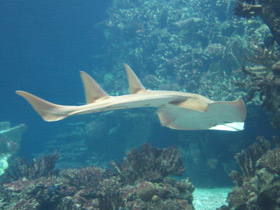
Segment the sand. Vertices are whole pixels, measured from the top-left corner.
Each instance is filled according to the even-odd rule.
[[[193,194],[194,195],[194,199],[193,203],[196,210],[214,210],[219,207],[226,204],[226,199],[228,194],[231,189],[232,188],[196,188]]]

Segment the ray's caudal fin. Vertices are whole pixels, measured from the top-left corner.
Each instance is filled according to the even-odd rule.
[[[75,106],[64,106],[55,104],[42,99],[34,95],[24,91],[16,91],[16,93],[26,99],[33,108],[44,120],[49,122],[61,120],[67,117],[69,113],[71,113],[74,109],[75,111]]]
[[[208,129],[215,130],[219,130],[236,131],[243,130],[244,123],[246,116],[246,106],[241,98],[235,101],[213,101],[203,96],[197,94],[172,91],[156,91],[146,90],[132,69],[126,64],[124,64],[129,85],[130,95],[114,96],[110,96],[99,86],[97,82],[86,73],[82,71],[80,73],[84,88],[86,99],[86,104],[79,106],[64,106],[51,103],[25,91],[16,91],[16,93],[26,99],[37,113],[46,121],[56,121],[61,120],[69,116],[107,111],[111,110],[135,108],[146,107],[154,107],[158,108],[158,115],[161,125],[172,129],[183,130],[204,130]]]

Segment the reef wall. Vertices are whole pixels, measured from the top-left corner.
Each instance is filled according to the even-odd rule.
[[[257,16],[260,16],[261,18],[264,22],[269,28],[276,42],[280,45],[280,1],[278,0],[264,0],[258,1],[238,0],[236,4],[235,3],[235,8],[234,10],[235,14],[242,17],[249,18]]]
[[[279,116],[280,116],[279,109],[280,104],[279,101],[280,79],[279,81],[280,61],[279,47],[280,43],[280,0],[273,0],[251,1],[244,0],[235,2],[234,14],[241,17],[250,18],[248,19],[259,16],[269,28],[272,35],[264,37],[261,42],[252,43],[252,48],[251,55],[246,56],[247,63],[240,70],[246,75],[247,79],[236,82],[241,87],[245,87],[248,91],[246,98],[248,103],[254,100],[256,104],[256,97],[257,93],[259,97],[259,102],[270,115],[271,117],[271,122],[274,127],[280,129],[280,125]],[[278,46],[274,44],[278,42]]]
[[[259,137],[256,142],[245,150],[243,150],[235,155],[235,158],[240,167],[242,174],[235,170],[230,173],[230,176],[235,184],[236,185],[229,194],[227,199],[228,205],[220,208],[220,210],[249,209],[254,209],[258,210],[265,209],[271,209],[276,210],[280,209],[280,177],[279,179],[280,171],[280,142],[278,138],[274,137],[276,145],[274,149],[270,149],[270,143],[262,137]]]

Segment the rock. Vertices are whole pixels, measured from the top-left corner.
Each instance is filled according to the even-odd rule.
[[[141,199],[142,200],[147,202],[151,200],[155,195],[156,191],[156,189],[153,183],[146,181],[145,181],[141,182],[141,183],[137,189],[137,194]]]
[[[161,199],[159,196],[155,195],[152,197],[152,201],[155,202],[159,202]]]
[[[275,63],[272,67],[273,74],[278,77],[280,76],[280,61],[279,61]]]
[[[18,152],[21,139],[22,135],[26,128],[26,125],[22,124],[19,125],[11,128],[10,126],[10,122],[4,121],[5,122],[0,122],[0,176],[3,174],[8,167],[8,160]]]
[[[4,137],[8,137],[9,138],[13,141],[17,143],[20,143],[22,135],[26,128],[26,126],[25,124],[21,124],[17,126],[11,128],[10,126],[10,122],[0,122],[0,138]]]

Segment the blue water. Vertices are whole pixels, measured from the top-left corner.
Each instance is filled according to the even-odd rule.
[[[75,117],[52,123],[44,122],[21,97],[15,94],[15,90],[25,90],[57,104],[76,105],[84,103],[84,94],[79,75],[80,70],[92,73],[93,68],[97,66],[109,66],[110,60],[96,59],[95,55],[102,55],[106,53],[103,29],[96,29],[95,26],[102,25],[108,18],[107,10],[112,1],[106,0],[85,0],[81,1],[67,0],[56,1],[52,0],[22,1],[8,0],[10,1],[1,1],[0,10],[0,97],[0,121],[9,121],[14,125],[25,123],[28,127],[23,137],[21,144],[20,156],[30,159],[43,152],[45,147],[43,143],[62,133],[69,133],[74,129],[68,123],[75,123],[88,122],[93,119],[97,119],[101,115]],[[258,135],[270,137],[274,135],[279,135],[279,131],[271,127],[268,117],[260,107],[250,106],[245,131],[235,133],[212,131],[197,131],[193,132],[172,130],[161,127],[154,112],[142,109],[129,112],[121,111],[110,113],[111,121],[107,126],[109,130],[103,135],[96,136],[89,148],[106,161],[122,158],[129,147],[138,146],[146,140],[137,139],[137,143],[132,141],[134,137],[130,135],[131,143],[123,142],[124,136],[131,130],[136,128],[131,121],[132,119],[145,126],[145,117],[151,115],[154,119],[148,140],[155,146],[165,147],[173,145],[179,146],[184,149],[194,146],[195,150],[206,146],[209,153],[200,155],[206,159],[214,154],[213,158],[230,162],[233,158],[233,153],[228,153],[228,144],[235,145],[235,152],[245,148],[253,142]],[[195,170],[199,168],[190,156],[185,158],[187,173],[197,184],[201,183],[205,186],[228,185],[231,184],[221,164],[214,170]],[[112,70],[103,67],[101,72],[95,71],[97,78],[104,86],[103,76]],[[128,113],[136,113],[144,117],[139,118],[122,118]],[[112,129],[117,121],[119,126],[116,135]],[[135,136],[141,135],[142,129],[134,131]],[[107,83],[104,88],[110,92],[110,87]],[[227,17],[221,16],[217,18],[222,20]],[[138,65],[137,73],[142,72]],[[150,54],[145,54],[147,59]],[[85,162],[87,157],[83,157]]]
[[[29,126],[21,147],[29,153],[33,153],[35,148],[31,148],[34,142],[40,143],[56,133],[59,128],[63,129],[63,124],[59,123],[49,124],[43,122],[30,108],[26,103],[22,103],[22,99],[15,94],[15,91],[20,89],[32,92],[56,103],[69,104],[84,102],[83,92],[79,76],[79,70],[89,71],[94,64],[91,58],[92,54],[99,53],[103,50],[100,44],[102,34],[94,33],[93,26],[98,23],[105,20],[106,16],[106,9],[111,1],[93,1],[89,0],[81,1],[12,1],[1,1],[0,13],[1,21],[0,25],[1,31],[0,35],[1,43],[0,55],[1,59],[0,64],[1,68],[0,73],[0,89],[2,90],[0,95],[1,107],[0,117],[2,121],[10,121],[15,125],[21,123],[25,123]]]

